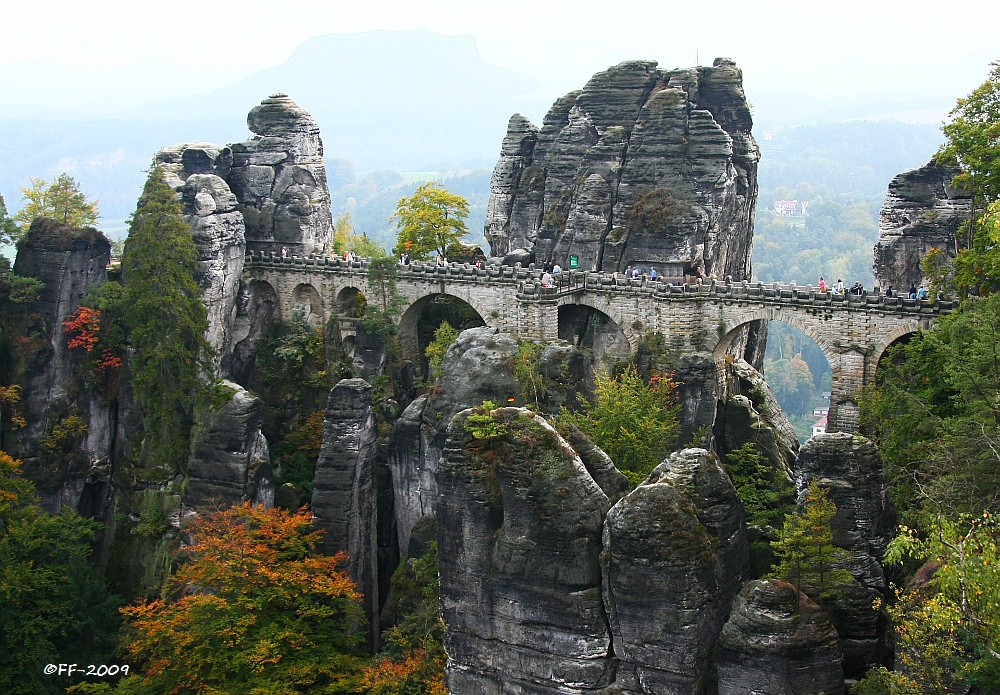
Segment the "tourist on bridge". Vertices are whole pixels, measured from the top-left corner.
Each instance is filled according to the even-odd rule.
[[[844,282],[839,277],[836,286],[836,293],[842,295],[845,293],[845,289]]]
[[[911,283],[908,293],[908,299],[917,299],[917,289],[915,285]]]
[[[916,298],[920,300],[924,300],[928,298],[928,291],[925,286],[921,285],[919,289],[917,290],[916,294]]]
[[[556,262],[553,266],[551,271],[553,275],[554,275],[558,274],[562,272],[561,266],[557,263]]]
[[[652,282],[656,282],[658,280],[658,276],[657,272],[655,268],[651,268],[650,273],[650,279]]]
[[[819,278],[819,290],[822,294],[827,292],[827,285],[824,277]]]
[[[542,287],[548,288],[553,286],[553,277],[548,271],[544,271],[541,277]]]
[[[894,291],[891,285],[892,284],[888,285],[885,291],[885,297],[888,298],[892,298],[895,296]]]

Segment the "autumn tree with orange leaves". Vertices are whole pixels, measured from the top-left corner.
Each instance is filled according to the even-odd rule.
[[[164,599],[122,609],[131,620],[124,637],[128,657],[142,675],[132,676],[118,684],[118,691],[182,695],[192,694],[351,693],[360,687],[364,663],[363,614],[355,585],[340,567],[345,555],[323,556],[315,553],[321,534],[313,529],[309,511],[291,512],[246,504],[197,518],[187,530],[193,543],[182,548],[175,560],[181,565],[168,581]]]

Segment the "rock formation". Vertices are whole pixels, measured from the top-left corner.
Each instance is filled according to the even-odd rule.
[[[728,615],[730,602],[739,589],[748,554],[742,503],[717,458],[703,449],[688,449],[675,453],[609,512],[604,528],[602,561],[605,589],[604,600],[613,637],[615,656],[620,660],[617,685],[622,693],[696,693],[705,687],[710,654]]]
[[[216,353],[216,373],[244,383],[256,340],[270,327],[276,298],[269,296],[266,287],[242,286],[240,281],[246,250],[285,250],[297,254],[320,253],[328,249],[333,237],[332,215],[319,130],[310,115],[285,94],[273,95],[251,110],[247,125],[255,135],[245,142],[222,147],[206,143],[181,144],[159,150],[153,163],[164,171],[167,183],[178,192],[199,253],[199,279],[208,311],[209,327],[207,337]]]
[[[790,479],[792,470],[799,448],[797,433],[773,395],[762,374],[753,368],[745,360],[737,359],[726,369],[730,394],[722,406],[715,427],[715,442],[720,455],[731,453],[747,442],[754,442],[767,457],[771,465]]]
[[[880,286],[905,290],[913,283],[919,284],[928,282],[921,267],[921,259],[933,248],[940,249],[946,256],[954,258],[956,251],[956,233],[961,225],[970,218],[972,201],[969,193],[950,184],[953,178],[959,171],[958,167],[938,165],[933,160],[922,167],[897,175],[889,185],[888,192],[880,214],[878,243],[874,246],[874,273]]]
[[[845,433],[826,433],[812,437],[801,449],[795,464],[796,485],[801,495],[813,480],[829,491],[829,498],[838,508],[832,524],[835,545],[850,551],[853,557],[847,569],[866,586],[883,591],[887,588],[880,563],[895,527],[895,513],[889,496],[880,454],[873,443],[860,435]]]
[[[778,580],[759,580],[746,584],[734,603],[732,612],[722,631],[718,659],[718,695],[743,695],[747,693],[758,695],[841,695],[845,691],[837,634],[826,615],[819,606],[788,583]]]
[[[26,325],[22,337],[15,337],[11,348],[23,391],[23,399],[19,406],[26,425],[10,435],[6,450],[23,460],[25,473],[35,482],[44,507],[55,514],[64,506],[90,513],[99,513],[107,502],[108,485],[110,481],[110,457],[114,439],[113,411],[101,390],[80,384],[79,365],[86,357],[80,348],[70,351],[63,325],[90,290],[106,281],[111,246],[106,237],[94,228],[70,229],[46,217],[33,221],[26,236],[19,245],[14,270],[18,275],[37,279],[43,283],[38,299],[25,308]],[[45,452],[44,438],[52,439],[54,427],[66,425],[71,417],[78,433],[72,442],[51,441],[58,451]],[[73,456],[66,456],[63,448],[70,444]]]
[[[229,506],[247,501],[271,507],[274,497],[273,474],[271,470],[268,443],[261,430],[264,418],[264,406],[261,400],[233,382],[223,380],[216,388],[230,391],[231,395],[226,402],[204,414],[191,433],[191,449],[183,498],[185,505],[198,508],[209,505]]]
[[[845,433],[827,433],[812,437],[801,449],[795,465],[796,485],[801,494],[813,480],[829,491],[829,498],[838,507],[832,525],[834,544],[849,551],[851,556],[845,567],[855,576],[856,582],[842,588],[841,594],[828,608],[841,639],[845,673],[855,677],[876,664],[882,656],[885,627],[870,607],[874,599],[884,597],[888,588],[881,564],[886,548],[895,528],[895,512],[891,503],[880,455],[874,444],[862,436]]]
[[[205,144],[189,144],[166,148],[157,153],[155,162],[165,173],[166,183],[179,192],[184,209],[185,221],[192,227],[192,235],[199,254],[199,280],[208,312],[209,328],[206,337],[214,350],[217,373],[221,371],[223,357],[231,354],[238,293],[246,249],[244,219],[238,208],[238,202],[223,177],[229,170],[232,154],[229,149]]]
[[[567,268],[570,255],[578,256],[580,268],[621,271],[630,265],[656,267],[662,277],[694,276],[698,270],[717,277],[748,278],[757,185],[756,173],[759,151],[751,133],[751,115],[742,90],[742,73],[730,60],[719,58],[713,66],[670,71],[657,69],[655,62],[625,62],[595,75],[582,90],[568,94],[554,103],[539,129],[519,114],[511,117],[493,177],[485,231],[493,255],[502,257],[516,249],[532,250],[536,261],[554,260]]]
[[[462,411],[450,424],[445,455],[439,463],[437,513],[442,616],[446,624],[447,682],[450,693],[546,693],[591,691],[608,685],[615,679],[610,638],[601,599],[601,527],[610,502],[570,445],[540,416],[521,408],[501,408],[492,415],[508,431],[501,437],[485,441],[473,438],[466,427],[471,411]]]
[[[330,391],[324,419],[322,448],[316,467],[311,508],[316,526],[325,531],[321,547],[327,553],[343,551],[348,555],[348,572],[364,596],[364,608],[370,622],[372,644],[377,644],[378,611],[379,607],[375,460],[377,441],[376,421],[371,404],[372,388],[364,379],[343,379]]]
[[[322,252],[328,248],[333,234],[331,203],[323,157],[323,147],[318,127],[312,117],[286,94],[277,93],[271,96],[250,111],[247,120],[248,127],[255,135],[245,142],[232,145],[233,158],[232,169],[228,181],[239,202],[247,226],[247,240],[250,248],[272,250],[283,245],[291,252],[305,255]]]

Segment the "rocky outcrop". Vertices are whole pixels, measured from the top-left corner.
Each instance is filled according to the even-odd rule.
[[[475,439],[466,426],[473,411],[464,411],[451,420],[445,453],[438,466],[437,518],[442,615],[447,627],[445,641],[449,659],[445,677],[451,694],[588,692],[610,685],[615,678],[610,638],[601,599],[601,527],[610,502],[570,445],[542,418],[524,408],[502,408],[492,412],[492,421],[505,432],[495,438]]]
[[[43,286],[37,299],[23,313],[27,326],[8,348],[13,355],[16,379],[23,387],[23,398],[18,407],[26,426],[8,435],[7,450],[23,460],[25,474],[35,482],[44,507],[55,514],[64,506],[98,515],[107,503],[114,432],[113,410],[101,388],[85,382],[79,370],[87,357],[82,348],[69,349],[63,324],[91,290],[106,281],[111,242],[100,232],[91,228],[77,229],[65,227],[48,218],[35,219],[19,246],[14,273],[41,281]]]
[[[240,282],[246,250],[281,250],[298,254],[322,253],[329,248],[333,235],[330,199],[318,127],[310,115],[285,94],[274,94],[251,110],[247,125],[255,135],[245,142],[224,146],[202,143],[176,145],[159,150],[153,163],[165,173],[167,183],[177,191],[199,253],[199,279],[208,311],[209,327],[206,337],[216,352],[216,374],[247,384],[256,342],[272,325],[276,308],[275,289],[256,280],[248,286]]]
[[[519,393],[519,388],[505,363],[517,353],[518,345],[513,337],[494,328],[480,327],[463,331],[447,352],[442,365],[440,382],[431,395],[417,399],[406,408],[394,427],[387,453],[387,464],[391,472],[399,547],[405,552],[408,547],[411,530],[421,518],[434,516],[438,496],[436,473],[444,446],[450,421],[460,411],[488,400],[506,404],[507,398]]]
[[[813,480],[829,492],[829,498],[838,509],[831,523],[834,544],[849,551],[851,558],[844,566],[857,578],[852,584],[841,587],[839,595],[827,608],[840,635],[845,671],[849,676],[859,676],[883,657],[885,626],[870,608],[874,599],[885,597],[887,585],[881,562],[895,527],[895,513],[889,496],[880,454],[874,444],[862,436],[845,433],[828,433],[812,437],[800,450],[795,466],[796,485],[800,495]]]
[[[742,572],[749,561],[742,502],[716,456],[702,449],[686,449],[676,453],[656,468],[646,481],[612,508],[604,526],[602,563],[605,587],[604,599],[613,637],[615,656],[620,660],[617,685],[623,693],[693,694],[705,688],[710,655],[728,615],[730,602],[740,588]]]
[[[840,695],[845,692],[840,650],[836,631],[821,608],[786,582],[772,579],[750,582],[742,590],[734,603],[732,612],[722,631],[718,657],[718,695],[743,695],[749,693],[757,695]]]
[[[236,199],[224,178],[231,168],[232,150],[205,144],[189,144],[165,148],[157,153],[155,162],[165,173],[166,183],[178,191],[184,210],[185,221],[191,226],[192,236],[198,251],[198,281],[202,289],[202,296],[208,312],[208,330],[205,336],[215,352],[216,374],[221,374],[224,360],[232,353],[234,325],[246,247],[244,220]]]
[[[661,276],[695,275],[697,270],[718,277],[748,278],[756,197],[759,150],[751,134],[752,118],[742,90],[742,73],[730,60],[720,58],[710,67],[666,71],[647,61],[625,62],[595,75],[581,91],[571,93],[553,103],[539,130],[521,115],[512,116],[493,175],[485,231],[493,255],[502,257],[518,247],[533,252],[536,262],[552,260],[567,268],[570,255],[578,256],[580,268],[620,272],[630,265],[657,269]]]
[[[723,404],[715,426],[716,446],[721,456],[733,452],[748,442],[754,442],[760,451],[765,454],[771,466],[789,480],[799,447],[797,432],[781,409],[762,374],[741,358],[726,365],[729,396]]]
[[[890,499],[881,458],[876,446],[863,436],[846,433],[827,433],[812,437],[801,449],[795,464],[796,486],[801,496],[813,480],[829,492],[829,498],[838,508],[831,524],[836,545],[849,551],[852,557],[846,568],[864,585],[883,592],[886,588],[886,581],[880,564],[895,527],[895,512]]]
[[[878,243],[874,246],[874,273],[881,288],[885,288],[890,285],[898,290],[905,290],[913,283],[919,284],[928,282],[921,267],[921,259],[932,249],[940,249],[949,259],[956,255],[956,233],[960,226],[970,218],[972,201],[970,193],[952,185],[952,178],[960,172],[959,167],[938,165],[933,160],[924,166],[898,175],[890,182],[887,195],[880,214]]]
[[[312,507],[315,525],[324,531],[321,547],[327,553],[342,551],[348,554],[347,571],[364,596],[364,608],[370,622],[371,642],[376,645],[379,603],[377,528],[376,470],[377,428],[371,403],[372,387],[362,379],[344,379],[330,391],[324,418],[322,449],[316,466]]]
[[[191,432],[191,454],[188,461],[187,476],[183,490],[183,501],[187,507],[202,507],[208,505],[225,507],[247,501],[271,507],[274,500],[273,473],[270,466],[268,443],[261,430],[264,421],[265,409],[263,402],[237,384],[229,381],[222,381],[216,388],[216,394],[232,393],[227,401],[203,414]]]
[[[251,249],[273,250],[284,245],[290,252],[305,255],[324,252],[332,241],[333,232],[331,203],[323,157],[323,147],[318,127],[312,117],[286,94],[279,93],[271,96],[252,109],[247,118],[248,128],[255,134],[248,141],[232,145],[233,161],[228,183],[238,199],[246,223],[248,244]]]

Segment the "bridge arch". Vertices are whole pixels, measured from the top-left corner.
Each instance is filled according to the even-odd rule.
[[[813,341],[825,357],[833,382],[831,389],[837,396],[843,390],[837,379],[842,376],[842,366],[841,353],[834,348],[829,337],[816,330],[814,323],[792,311],[785,312],[771,307],[759,307],[742,312],[719,326],[720,338],[713,351],[713,359],[715,363],[718,393],[721,399],[727,397],[726,362],[737,340],[743,336],[752,322],[759,320],[765,320],[783,323],[798,329]],[[836,398],[831,396],[831,412],[836,409],[834,405]]]
[[[607,358],[613,361],[627,360],[633,349],[632,341],[620,323],[604,311],[586,302],[575,302],[559,304],[557,317],[558,325],[558,337],[579,348],[588,348],[592,350],[594,364],[603,363]]]
[[[367,303],[367,298],[363,291],[359,288],[354,286],[345,286],[337,293],[334,304],[334,312],[339,316],[347,318],[360,318],[363,314],[364,307]]]
[[[428,293],[411,302],[401,317],[399,323],[399,334],[402,357],[416,366],[419,373],[424,374],[426,370],[426,358],[423,350],[433,339],[433,332],[439,324],[439,320],[446,320],[459,331],[478,326],[489,325],[482,313],[471,303],[460,297],[445,293]],[[421,325],[421,320],[427,311],[431,313],[429,324]]]
[[[308,323],[312,325],[322,325],[324,317],[322,298],[318,290],[311,283],[300,283],[294,289],[292,295],[292,311],[293,315],[297,313]]]
[[[866,375],[868,381],[874,380],[875,373],[882,358],[887,350],[894,344],[904,338],[919,333],[924,330],[925,326],[919,321],[914,321],[898,326],[883,335],[873,348],[869,362],[870,364],[871,374]]]

